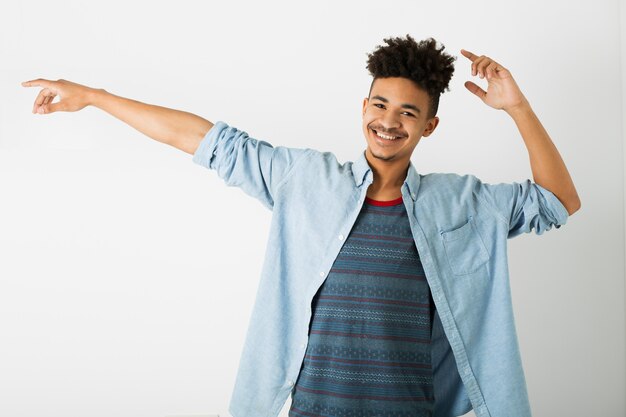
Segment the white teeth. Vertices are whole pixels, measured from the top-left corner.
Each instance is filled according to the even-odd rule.
[[[379,133],[375,131],[376,135],[384,139],[389,140],[394,140],[398,138],[399,137],[391,136],[387,136]]]

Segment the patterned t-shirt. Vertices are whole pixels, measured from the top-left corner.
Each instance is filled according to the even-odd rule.
[[[434,308],[432,298],[412,235],[406,210],[401,197],[390,201],[378,201],[367,198],[355,223],[328,275],[313,299],[308,344],[301,370],[292,392],[292,402],[289,417],[407,417],[432,416],[434,400],[430,346]]]

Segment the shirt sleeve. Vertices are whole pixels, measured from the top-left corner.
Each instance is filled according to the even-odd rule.
[[[218,175],[227,185],[240,187],[244,192],[260,201],[264,205],[272,211],[276,194],[282,183],[286,179],[295,163],[305,152],[307,148],[292,148],[280,146],[274,147],[268,142],[250,137],[247,132],[238,129],[222,121],[217,121],[201,141],[193,156],[192,161],[209,169],[216,170]]]
[[[569,216],[567,210],[557,197],[550,191],[528,179],[523,182],[492,184],[484,183],[478,180],[477,185],[478,195],[496,210],[497,214],[509,225],[508,239],[512,238],[524,233],[529,233],[534,230],[538,236],[549,230],[554,225],[556,229],[565,224]]]

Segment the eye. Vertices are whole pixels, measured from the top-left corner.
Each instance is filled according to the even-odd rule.
[[[374,103],[373,105],[377,107],[379,108],[384,108],[384,105],[379,103]],[[412,113],[408,112],[402,112],[412,117],[415,117]],[[380,107],[377,106],[382,106]]]

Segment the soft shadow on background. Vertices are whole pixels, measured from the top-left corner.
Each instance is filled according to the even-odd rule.
[[[624,283],[623,74],[625,17],[617,1],[532,1],[505,7],[502,2],[436,3],[362,1],[350,5],[320,0],[303,4],[288,2],[100,2],[5,2],[0,5],[0,400],[0,416],[149,416],[215,414],[225,416],[260,275],[271,212],[236,188],[226,187],[215,173],[192,163],[191,155],[152,140],[95,107],[75,113],[31,114],[32,104],[39,90],[22,88],[20,82],[35,78],[66,79],[140,101],[191,112],[214,122],[222,120],[274,145],[310,147],[335,153],[340,161],[354,160],[366,146],[361,127],[361,106],[371,81],[365,66],[367,53],[389,36],[435,37],[458,57],[450,91],[442,94],[437,132],[420,142],[411,158],[419,172],[472,173],[487,182],[510,182],[532,178],[527,150],[510,117],[485,106],[462,86],[472,76],[460,48],[490,56],[510,70],[562,154],[583,204],[562,228],[539,235],[524,235],[509,241],[511,285],[519,342],[534,416],[622,416],[626,413]],[[287,416],[288,400],[280,416]]]

